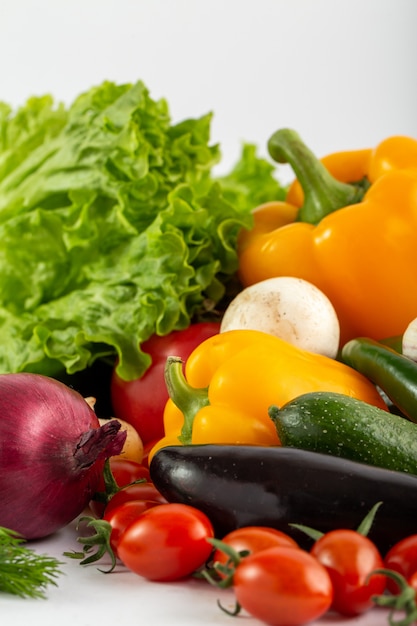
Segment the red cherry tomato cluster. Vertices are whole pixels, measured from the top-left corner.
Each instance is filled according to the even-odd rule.
[[[323,534],[318,533],[309,552],[304,549],[288,534],[273,528],[253,526],[236,529],[220,540],[216,539],[212,524],[206,515],[192,506],[167,502],[151,482],[146,468],[132,461],[114,460],[111,464],[112,473],[119,487],[106,504],[99,523],[104,522],[113,555],[125,566],[138,575],[153,581],[175,581],[195,575],[206,578],[220,587],[232,587],[236,600],[235,614],[241,609],[263,622],[277,626],[300,626],[313,621],[331,611],[347,617],[359,616],[379,603],[395,610],[404,609],[417,620],[417,608],[413,599],[406,607],[397,601],[405,587],[417,589],[417,535],[406,538],[391,548],[384,559],[375,545],[362,530],[336,529]],[[400,575],[400,586],[390,577],[390,571]],[[134,482],[145,478],[145,482]]]
[[[364,533],[363,526],[356,530],[338,529],[322,534],[318,534],[309,552],[303,549],[289,536],[272,528],[249,527],[236,530],[225,536],[222,541],[212,540],[214,547],[211,569],[205,573],[213,584],[213,570],[219,579],[218,587],[233,587],[237,603],[234,615],[242,608],[263,622],[276,626],[300,626],[311,622],[331,611],[344,617],[358,616],[378,605],[389,608],[388,623],[407,624],[417,623],[417,535],[406,538],[391,548],[384,559],[375,545]],[[405,614],[403,621],[393,622],[393,615],[399,611]]]
[[[106,551],[111,551],[113,565],[113,569],[116,557],[133,572],[150,580],[159,581],[169,581],[176,580],[189,576],[206,562],[212,551],[212,546],[208,540],[214,537],[214,531],[211,523],[207,516],[193,507],[183,504],[169,504],[150,480],[148,469],[137,462],[115,459],[109,459],[111,475],[114,490],[109,492],[107,502],[90,502],[90,509],[100,515],[98,519],[89,518],[89,522],[97,531],[93,537],[80,538],[86,549],[80,556],[84,557],[83,564],[90,563],[101,558]],[[86,555],[95,544],[98,548],[97,552],[90,556]],[[106,482],[103,477],[101,488],[106,490]]]
[[[365,536],[353,530],[337,530],[324,534],[315,542],[309,552],[303,549],[289,536],[268,528],[250,527],[234,531],[215,544],[216,548],[213,557],[213,568],[222,581],[220,586],[224,586],[224,580],[229,568],[230,584],[234,590],[238,606],[262,621],[276,626],[301,625],[319,618],[330,610],[345,616],[359,615],[374,606],[373,596],[384,593],[386,584],[385,576],[381,574],[370,575],[373,571],[383,567],[383,559],[374,544]]]

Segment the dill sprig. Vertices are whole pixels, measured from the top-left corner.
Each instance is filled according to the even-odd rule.
[[[35,551],[24,546],[25,539],[13,530],[0,526],[0,592],[10,593],[22,597],[45,598],[45,589],[49,584],[56,585],[56,579],[61,572],[59,568],[61,564],[56,558],[36,553]]]

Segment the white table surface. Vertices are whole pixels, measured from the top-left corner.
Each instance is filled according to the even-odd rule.
[[[110,574],[99,572],[98,567],[105,569],[109,562],[105,560],[88,566],[81,566],[78,561],[63,556],[63,551],[80,550],[74,523],[52,536],[29,544],[35,550],[58,558],[63,562],[61,575],[57,580],[57,586],[48,586],[46,599],[22,599],[6,594],[0,594],[0,612],[2,624],[24,624],[48,626],[97,626],[130,624],[134,626],[149,624],[153,626],[258,626],[263,623],[242,612],[240,617],[234,618],[223,613],[217,605],[218,598],[226,608],[232,609],[235,603],[232,590],[219,590],[202,581],[190,580],[172,583],[148,582],[120,565]],[[357,618],[344,619],[331,613],[314,622],[314,626],[383,626],[388,623],[387,610],[379,608]]]

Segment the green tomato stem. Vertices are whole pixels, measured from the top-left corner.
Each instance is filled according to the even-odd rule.
[[[368,578],[375,574],[381,574],[390,578],[396,582],[400,590],[397,595],[384,594],[375,596],[372,599],[375,605],[391,609],[388,619],[390,626],[410,626],[416,622],[417,616],[416,591],[410,586],[402,575],[392,570],[381,568],[372,571]],[[403,612],[405,616],[395,619],[395,615],[399,612]]]

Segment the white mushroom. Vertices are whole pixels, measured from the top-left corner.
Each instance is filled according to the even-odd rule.
[[[403,334],[402,341],[402,352],[404,356],[406,356],[414,361],[417,361],[417,318],[414,318],[409,324]]]
[[[340,327],[338,318],[334,308],[328,297],[314,285],[307,281],[298,278],[285,276],[268,279],[254,284],[242,290],[229,304],[222,319],[220,332],[239,329],[259,330],[279,337],[303,349],[330,357],[335,358],[338,352],[340,337]]]

